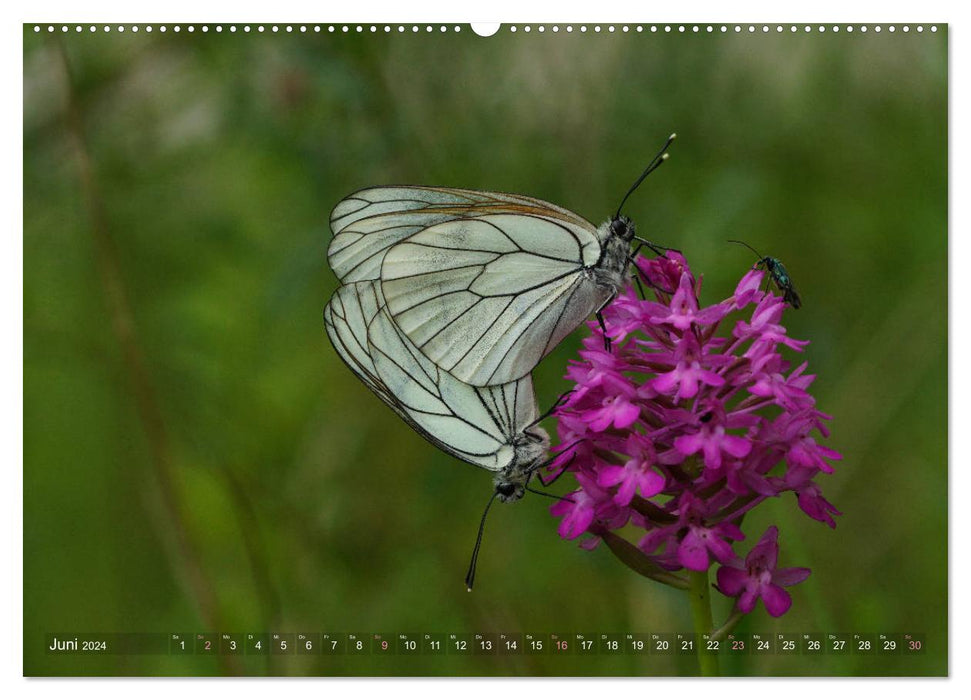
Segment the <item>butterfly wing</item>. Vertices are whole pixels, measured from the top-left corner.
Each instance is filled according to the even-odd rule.
[[[609,290],[596,285],[587,268],[597,262],[600,249],[595,229],[588,223],[585,228],[552,217],[520,212],[489,213],[477,212],[476,216],[446,221],[432,226],[393,246],[384,257],[381,270],[382,291],[394,320],[426,356],[464,382],[479,386],[506,383],[528,374],[539,361],[609,297]]]
[[[444,221],[491,211],[506,211],[533,212],[554,217],[581,227],[590,226],[585,220],[568,210],[540,200],[520,195],[438,187],[400,186],[366,188],[349,195],[337,204],[331,214],[330,223],[334,236],[329,248],[328,257],[332,269],[343,284],[369,279],[378,279],[382,257],[391,246],[413,234]],[[594,242],[598,256],[600,247]]]
[[[383,304],[379,290],[373,285],[354,285],[337,289],[326,306],[323,314],[325,329],[334,348],[345,363],[374,393],[400,414],[399,408],[395,405],[394,398],[380,379],[368,351],[367,328]]]
[[[493,471],[499,471],[512,462],[515,454],[513,438],[538,417],[531,379],[527,378],[496,387],[476,388],[460,382],[423,356],[393,322],[386,309],[382,308],[378,282],[360,282],[339,289],[325,311],[327,331],[338,352],[356,374],[406,422],[430,442],[454,457]]]

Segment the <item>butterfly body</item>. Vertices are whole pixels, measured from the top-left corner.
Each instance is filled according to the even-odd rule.
[[[617,295],[627,283],[631,258],[630,246],[635,234],[635,228],[633,223],[627,216],[621,216],[603,224],[598,228],[597,235],[601,242],[601,257],[593,268],[594,279],[598,285],[607,289],[611,298]]]

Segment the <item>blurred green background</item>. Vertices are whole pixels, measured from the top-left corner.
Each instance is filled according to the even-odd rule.
[[[820,478],[825,494],[844,512],[835,531],[802,515],[791,495],[764,504],[747,523],[751,543],[770,522],[781,526],[782,565],[812,567],[787,616],[772,620],[760,605],[739,632],[924,633],[926,652],[919,656],[746,657],[722,660],[725,674],[943,674],[947,672],[947,32],[735,33],[508,31],[483,39],[470,31],[323,33],[137,32],[24,31],[24,668],[25,674],[689,674],[696,669],[693,657],[240,657],[223,660],[177,656],[55,657],[43,653],[47,632],[644,632],[689,630],[690,612],[684,597],[627,571],[604,548],[589,553],[559,539],[543,498],[492,509],[473,594],[461,583],[480,515],[491,490],[489,475],[438,453],[381,404],[340,362],[324,335],[320,312],[337,284],[326,263],[329,211],[341,197],[363,186],[394,183],[436,184],[524,193],[552,201],[601,223],[670,131],[679,132],[668,163],[631,198],[627,208],[643,235],[686,252],[710,304],[729,295],[754,256],[724,239],[740,238],[786,262],[805,304],[784,320],[792,336],[812,340],[806,352],[820,409],[833,415],[831,445],[846,455],[833,476]],[[537,368],[536,385],[544,409],[568,386],[561,377],[582,329]],[[727,600],[715,594],[717,620],[727,615]]]

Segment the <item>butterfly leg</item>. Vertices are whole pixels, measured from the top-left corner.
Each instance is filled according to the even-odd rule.
[[[604,337],[604,347],[607,353],[612,352],[612,346],[610,337],[607,334],[607,330],[601,309],[596,312],[597,319]]]
[[[524,430],[524,432],[538,424],[553,414],[556,410],[558,408],[565,403],[567,398],[575,391],[571,389],[561,394],[550,408],[538,418],[527,426]]]
[[[681,251],[677,249],[664,246],[657,244],[640,237],[636,236],[633,238],[638,241],[642,246],[646,246],[658,256],[663,255],[666,251],[675,252],[680,254]]]
[[[576,457],[575,447],[585,440],[582,438],[576,440],[546,460],[536,464],[530,469],[530,474],[535,473],[540,482],[545,486],[553,485],[568,469]],[[541,470],[551,464],[562,455],[568,451],[572,451],[569,458],[560,471],[547,481],[541,473]]]
[[[616,297],[616,290],[604,302],[596,311],[596,317],[604,336],[604,344],[606,352],[612,352],[612,347],[611,340],[607,334],[607,328],[602,313],[603,309],[607,307]]]
[[[569,467],[576,457],[575,453],[570,455],[569,459],[560,471],[548,479],[544,479],[544,477],[538,470],[536,473],[537,478],[544,487],[548,487],[552,485],[562,476],[567,472]]]

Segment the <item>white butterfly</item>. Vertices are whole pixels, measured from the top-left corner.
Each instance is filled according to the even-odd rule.
[[[361,281],[377,281],[391,320],[424,356],[461,381],[479,387],[504,384],[524,377],[567,335],[594,312],[598,315],[626,283],[635,231],[633,223],[619,212],[599,228],[564,208],[527,196],[449,188],[400,186],[368,188],[354,193],[337,204],[330,217],[334,236],[327,254],[332,268],[343,285]],[[648,174],[663,162],[674,134],[625,196],[620,206]]]
[[[535,425],[539,418],[531,377],[489,387],[474,387],[460,381],[434,364],[419,351],[394,323],[382,299],[378,283],[366,280],[338,288],[323,312],[326,330],[337,352],[361,380],[413,428],[430,442],[452,456],[495,473],[495,491],[501,501],[513,501],[522,497],[528,481],[546,454],[549,438],[543,429]]]
[[[395,325],[381,295],[377,281],[362,281],[339,287],[324,310],[325,327],[331,342],[344,361],[367,386],[423,437],[450,455],[495,473],[493,494],[483,514],[465,583],[471,592],[486,516],[494,500],[509,502],[522,498],[532,476],[549,461],[543,461],[550,443],[547,433],[536,425],[540,419],[530,376],[496,386],[476,387],[463,383],[428,360]]]

